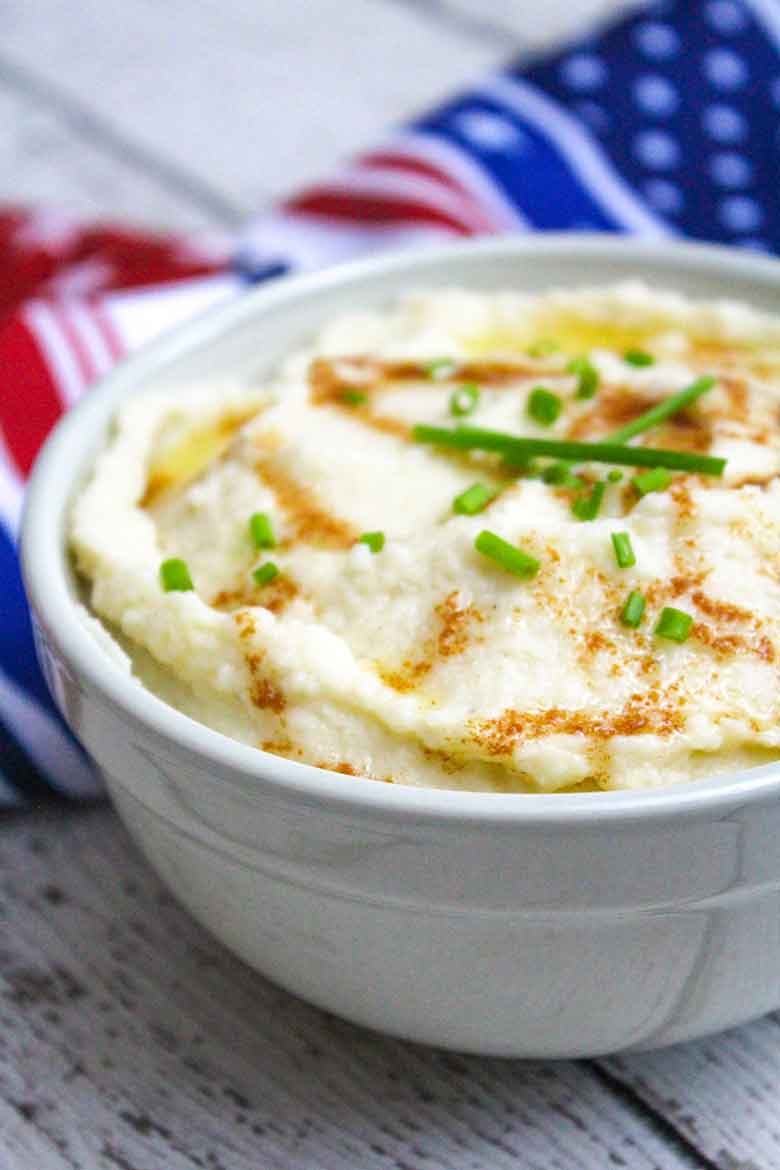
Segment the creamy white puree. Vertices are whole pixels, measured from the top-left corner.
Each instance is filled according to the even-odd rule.
[[[192,717],[248,744],[321,766],[402,784],[507,791],[646,787],[673,784],[780,757],[780,321],[725,301],[707,305],[633,284],[533,296],[452,291],[414,294],[393,308],[339,318],[263,386],[204,384],[173,396],[148,391],[129,402],[73,511],[71,538],[78,569],[89,584],[89,607],[124,648],[136,676],[156,693]],[[534,436],[598,438],[708,371],[719,384],[684,415],[638,439],[640,444],[698,450],[728,459],[722,480],[676,473],[671,488],[639,499],[626,478],[608,486],[599,517],[588,523],[574,518],[571,492],[502,470],[495,455],[450,455],[410,440],[404,429],[418,421],[451,426],[450,391],[474,375],[482,390],[472,424]],[[520,581],[474,551],[475,537],[486,527],[540,559],[539,575]],[[530,389],[542,383],[565,401],[552,428],[531,421],[524,408]],[[693,615],[693,633],[681,646],[653,635],[657,617],[667,604]],[[472,517],[453,514],[452,499],[476,480],[502,489],[485,511]],[[568,359],[586,351],[601,377],[596,398],[578,401]],[[187,561],[196,590],[165,593],[160,585],[159,564],[173,555]],[[247,522],[255,511],[269,513],[279,543],[272,551],[253,548]],[[451,379],[409,374],[402,363],[426,363],[444,355],[462,364]],[[620,610],[631,589],[647,596],[646,616],[637,631],[621,625]],[[637,566],[618,569],[610,537],[617,531],[630,533]],[[281,573],[270,585],[255,588],[250,571],[271,558]],[[655,364],[638,369],[622,359],[636,345],[654,354]],[[380,529],[386,536],[383,550],[375,555],[357,537]],[[609,468],[593,463],[585,473],[603,479]],[[343,387],[367,400],[350,406]],[[539,341],[552,337],[561,347],[551,353]]]

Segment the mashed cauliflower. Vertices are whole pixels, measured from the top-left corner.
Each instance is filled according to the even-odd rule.
[[[700,303],[634,284],[540,295],[438,291],[411,295],[395,307],[338,318],[263,385],[203,385],[173,394],[145,393],[128,402],[72,513],[71,544],[93,614],[123,649],[140,681],[191,717],[254,747],[338,771],[398,784],[517,792],[646,787],[675,784],[780,756],[780,321],[734,303]],[[415,441],[415,425],[479,427],[517,436],[598,442],[704,375],[713,375],[714,387],[630,443],[726,459],[721,476],[674,470],[642,493],[642,469],[592,462],[563,466],[549,483],[551,458],[521,459]],[[526,554],[521,575],[474,546],[484,530]],[[172,558],[183,561],[194,588],[165,590],[160,565]],[[612,534],[626,534],[633,564],[619,565]],[[638,624],[626,624],[626,601],[634,593],[645,603]],[[482,489],[454,505],[475,482]]]

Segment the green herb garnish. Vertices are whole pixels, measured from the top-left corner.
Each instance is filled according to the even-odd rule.
[[[608,483],[615,484],[621,482],[624,477],[624,473],[615,468],[608,473],[607,477]]]
[[[483,530],[475,540],[475,549],[484,556],[494,561],[504,569],[518,577],[527,579],[536,575],[540,567],[540,563],[537,559],[488,530]]]
[[[474,483],[453,500],[453,509],[456,514],[473,515],[481,513],[497,494],[497,490],[487,487],[480,483]]]
[[[715,386],[717,380],[709,374],[699,378],[682,390],[672,395],[608,436],[609,441],[622,443],[635,436],[659,424],[686,407]]]
[[[625,532],[612,533],[611,538],[618,567],[623,568],[633,567],[636,563],[636,559],[629,534]]]
[[[636,489],[640,496],[644,496],[648,493],[662,491],[666,489],[672,481],[672,477],[664,467],[656,467],[634,477],[631,481],[632,486]]]
[[[250,517],[249,526],[250,535],[256,548],[275,548],[276,542],[269,516],[264,513],[255,513]]]
[[[637,348],[638,349],[630,349],[624,352],[623,356],[623,360],[628,364],[638,368],[654,365],[655,359],[650,353]]]
[[[581,521],[592,521],[597,517],[602,503],[606,487],[603,481],[596,482],[589,493],[576,499],[571,506],[572,513]]]
[[[360,536],[358,542],[367,545],[373,554],[379,553],[383,549],[385,542],[385,534],[381,531],[365,532]]]
[[[537,465],[530,455],[522,454],[505,453],[502,461],[504,466],[508,471],[517,472],[524,472],[529,476],[538,478],[539,470]]]
[[[672,607],[664,607],[654,630],[656,636],[670,639],[679,643],[685,642],[689,636],[693,625],[693,617],[685,612]]]
[[[674,470],[689,471],[716,476],[721,476],[726,463],[725,459],[688,452],[628,446],[611,441],[603,443],[520,437],[503,432],[464,426],[450,429],[420,424],[413,427],[412,436],[417,441],[462,450],[481,450],[494,451],[511,458],[540,456],[547,455],[555,458],[577,462],[595,462],[642,467],[664,467]]]
[[[546,483],[567,488],[583,488],[587,483],[573,472],[573,464],[563,461],[559,461],[549,465],[543,472],[541,477]]]
[[[456,363],[452,358],[442,357],[431,361],[425,365],[424,369],[426,374],[433,379],[442,379],[448,377],[454,372],[457,367]]]
[[[160,570],[160,578],[163,589],[167,592],[192,591],[194,587],[187,564],[184,560],[176,558],[170,558],[161,563]]]
[[[571,359],[566,370],[577,375],[578,381],[576,395],[577,399],[589,399],[595,396],[599,383],[599,374],[587,356],[582,356]]]
[[[526,405],[526,411],[529,417],[540,424],[546,426],[552,425],[559,418],[563,405],[560,397],[542,386],[537,386],[530,392]]]
[[[466,383],[454,390],[450,397],[450,411],[453,416],[460,417],[465,417],[475,412],[480,396],[480,388],[474,383]]]
[[[644,596],[638,591],[631,591],[627,599],[621,614],[621,620],[624,625],[633,628],[637,628],[642,620],[646,604]]]
[[[348,405],[355,407],[365,404],[368,400],[368,396],[365,392],[347,388],[341,391],[341,401]]]
[[[252,574],[253,579],[258,586],[263,586],[267,584],[279,575],[280,570],[274,562],[268,561],[254,570]]]

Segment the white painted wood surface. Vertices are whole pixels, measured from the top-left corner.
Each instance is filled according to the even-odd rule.
[[[449,1056],[363,1032],[295,1000],[234,960],[171,901],[107,807],[80,811],[49,809],[0,821],[0,1170],[528,1170],[777,1170],[780,1166],[780,1018],[772,1017],[723,1036],[663,1052],[597,1062],[534,1064]],[[583,21],[626,5],[628,0],[124,0],[116,5],[100,0],[4,0],[0,68],[0,200],[54,202],[84,213],[201,230],[231,228],[270,198],[326,171],[336,158],[376,139],[382,130],[512,54],[574,30]]]

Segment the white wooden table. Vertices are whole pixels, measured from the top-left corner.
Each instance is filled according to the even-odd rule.
[[[710,1040],[656,1054],[578,1063],[531,1064],[451,1056],[375,1036],[298,1002],[233,959],[172,902],[106,807],[64,813],[54,808],[0,821],[0,1170],[601,1170],[623,1166],[633,1170],[778,1170],[780,1162],[780,1015]],[[401,119],[511,53],[565,32],[595,13],[617,7],[617,0],[98,0],[4,0],[0,63],[0,200],[37,200],[156,224],[227,230],[272,197],[326,171],[336,157],[371,142],[388,123]]]

